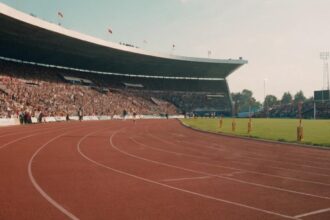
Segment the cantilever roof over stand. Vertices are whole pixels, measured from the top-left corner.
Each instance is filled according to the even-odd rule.
[[[248,62],[242,59],[234,60],[230,59],[224,60],[200,58],[196,58],[168,55],[147,51],[106,41],[64,28],[55,24],[50,23],[11,8],[4,4],[0,3],[0,56],[20,60],[50,65],[103,72],[139,75],[186,77],[209,78],[225,78],[231,73],[241,66]]]

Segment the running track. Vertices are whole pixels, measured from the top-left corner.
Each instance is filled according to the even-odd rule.
[[[0,219],[126,219],[249,219],[300,219],[305,220],[330,219],[330,151],[241,139],[197,132],[184,127],[177,120],[142,120],[135,123],[131,121],[123,121],[60,123],[0,128]]]

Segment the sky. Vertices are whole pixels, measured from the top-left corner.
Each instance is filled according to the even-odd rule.
[[[249,62],[227,78],[231,92],[238,92],[247,89],[252,91],[257,100],[262,101],[265,94],[271,94],[281,98],[284,92],[290,91],[293,95],[301,89],[307,97],[311,97],[314,90],[322,89],[323,83],[323,63],[320,57],[320,52],[330,51],[330,0],[134,0],[96,0],[92,1],[80,0],[0,0],[1,2],[24,12],[31,13],[44,20],[57,23],[60,21],[64,27],[113,42],[123,42],[133,44],[147,50],[185,56],[206,57],[211,50],[211,58],[224,59],[244,57]],[[61,20],[57,14],[60,10],[65,17]],[[113,30],[112,36],[107,31],[108,27]],[[172,44],[177,45],[172,53]]]

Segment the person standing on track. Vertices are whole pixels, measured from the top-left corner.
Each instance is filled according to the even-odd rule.
[[[81,106],[78,111],[78,115],[79,121],[82,121],[83,117],[83,111]]]
[[[123,118],[125,121],[127,114],[127,112],[125,108],[123,111]]]
[[[136,120],[136,115],[137,115],[135,111],[133,113],[133,121],[135,124]]]
[[[19,120],[21,125],[24,124],[24,111],[20,111],[19,114]]]

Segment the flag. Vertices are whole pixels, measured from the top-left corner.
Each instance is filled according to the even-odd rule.
[[[109,28],[108,27],[108,31],[111,35],[113,33],[111,29]]]
[[[59,17],[63,18],[64,17],[63,13],[59,11],[58,14]]]

